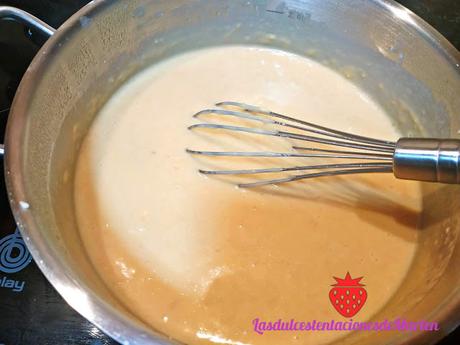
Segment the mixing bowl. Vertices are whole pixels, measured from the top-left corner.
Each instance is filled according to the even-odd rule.
[[[96,272],[84,250],[76,224],[73,201],[73,176],[77,152],[88,128],[101,107],[122,84],[144,67],[182,52],[209,46],[240,44],[274,47],[309,57],[338,71],[368,92],[388,113],[401,134],[460,138],[460,54],[436,31],[408,10],[391,1],[383,0],[285,0],[143,0],[115,1],[95,0],[84,7],[55,31],[32,16],[12,8],[0,7],[1,15],[21,20],[51,36],[39,52],[26,72],[15,97],[8,122],[5,147],[5,174],[11,206],[22,234],[38,266],[65,300],[82,315],[115,339],[125,344],[171,344],[173,340],[149,328],[129,311],[129,307],[113,297]],[[340,340],[339,344],[431,344],[457,326],[460,320],[460,188],[426,183],[423,187],[423,227],[420,231],[420,244],[412,267],[400,289],[374,319],[378,320],[402,317],[412,320],[429,320],[439,322],[440,332],[354,332]]]

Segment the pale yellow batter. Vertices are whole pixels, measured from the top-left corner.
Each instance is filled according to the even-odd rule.
[[[279,186],[245,190],[236,188],[231,179],[208,178],[198,173],[197,168],[259,165],[267,167],[313,162],[300,160],[241,161],[199,159],[186,153],[184,149],[245,149],[249,151],[272,149],[289,149],[291,144],[284,140],[234,136],[223,133],[201,133],[189,131],[186,127],[197,122],[191,115],[224,99],[254,104],[319,124],[373,137],[393,139],[399,137],[385,113],[362,91],[333,71],[305,58],[270,49],[233,46],[198,51],[179,56],[145,70],[120,89],[100,112],[83,143],[76,172],[75,199],[80,231],[89,256],[109,288],[132,312],[146,323],[172,337],[189,344],[324,344],[345,334],[340,332],[283,332],[260,335],[253,331],[252,320],[257,318],[269,321],[294,318],[303,321],[332,319],[346,321],[331,305],[328,296],[334,276],[344,277],[348,270],[352,276],[362,276],[368,295],[367,303],[353,319],[365,321],[384,306],[401,284],[411,264],[417,243],[416,231],[421,202],[418,183],[397,180],[390,174],[365,175],[307,180]]]

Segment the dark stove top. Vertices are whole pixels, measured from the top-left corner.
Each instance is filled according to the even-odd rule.
[[[3,175],[3,167],[1,167],[0,186],[0,345],[28,345],[32,344],[43,345],[100,345],[117,344],[67,305],[41,273],[31,258],[17,230],[8,204]],[[24,72],[39,48],[41,41],[41,37],[36,37],[19,24],[12,21],[0,21],[0,137],[2,141],[10,105],[17,87]],[[411,9],[434,26],[450,40],[460,50],[460,0],[399,0],[400,3]],[[58,27],[66,19],[89,1],[85,0],[0,0],[0,5],[14,6],[30,12],[54,27]],[[460,329],[457,330],[437,345],[449,345],[460,344]]]

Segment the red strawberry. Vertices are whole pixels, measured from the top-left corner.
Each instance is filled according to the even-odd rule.
[[[330,300],[335,309],[344,317],[353,317],[363,306],[367,299],[367,292],[363,287],[364,285],[359,283],[363,277],[357,278],[352,278],[348,271],[344,279],[333,277],[338,283],[330,286],[334,286],[329,293]]]

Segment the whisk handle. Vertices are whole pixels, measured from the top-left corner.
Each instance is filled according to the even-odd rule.
[[[460,184],[460,140],[456,139],[412,138],[402,138],[397,141],[393,159],[393,170],[395,177],[403,179],[454,184]]]

